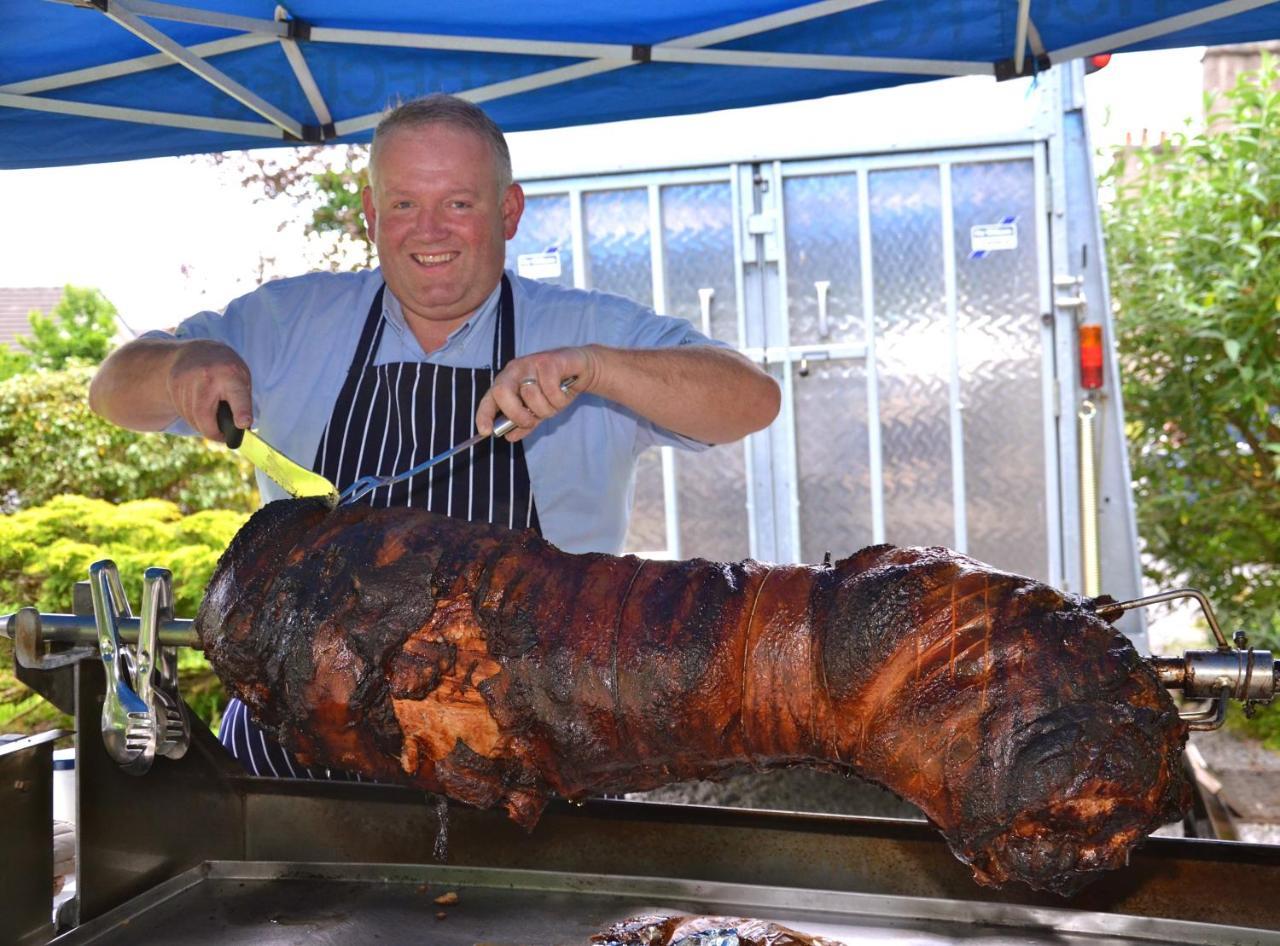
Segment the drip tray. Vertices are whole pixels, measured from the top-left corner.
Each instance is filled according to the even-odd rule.
[[[1280,946],[1280,933],[1234,927],[1062,909],[654,878],[430,865],[370,865],[211,861],[185,872],[54,941],[60,946],[75,944],[282,946],[286,944],[429,943],[433,946],[583,946],[614,922],[643,913],[662,912],[756,917],[848,943],[893,946],[1009,946],[1156,943]],[[456,893],[457,903],[439,905],[434,898]]]

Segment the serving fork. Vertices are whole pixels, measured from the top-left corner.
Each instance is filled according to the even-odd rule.
[[[491,436],[496,439],[503,437],[517,426],[515,422],[499,413],[494,419],[494,426],[490,435],[476,434],[469,438],[407,470],[397,473],[385,475],[366,475],[356,480],[340,492],[337,505],[347,505],[355,502],[377,489],[409,479],[444,461],[476,445]],[[567,393],[579,379],[576,375],[561,381],[560,390]]]

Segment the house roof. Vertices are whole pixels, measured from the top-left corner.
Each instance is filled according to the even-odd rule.
[[[63,287],[36,287],[6,288],[0,287],[0,344],[12,344],[20,337],[30,335],[30,326],[29,315],[32,309],[38,309],[46,314],[62,299]]]

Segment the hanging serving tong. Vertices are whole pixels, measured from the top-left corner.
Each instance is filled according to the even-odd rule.
[[[133,617],[115,563],[105,559],[90,566],[90,584],[99,649],[106,677],[101,729],[108,754],[129,774],[141,775],[149,770],[157,754],[176,759],[184,755],[190,743],[190,722],[178,689],[176,651],[160,646],[159,627],[172,619],[172,575],[166,568],[148,568],[144,574],[142,603],[137,643],[132,649],[123,642],[120,632],[120,620]]]
[[[138,695],[152,706],[157,728],[157,754],[176,760],[186,754],[190,741],[190,724],[185,705],[178,692],[177,650],[160,646],[159,631],[161,625],[173,619],[172,573],[165,568],[151,567],[144,571],[138,647],[139,662],[145,650],[149,656],[147,673],[139,687]]]
[[[142,774],[149,769],[154,759],[156,744],[155,718],[150,705],[139,696],[133,685],[133,676],[138,667],[122,642],[119,630],[119,618],[132,616],[115,564],[108,559],[90,565],[90,584],[100,654],[106,677],[106,685],[101,721],[103,742],[110,757],[131,774]]]

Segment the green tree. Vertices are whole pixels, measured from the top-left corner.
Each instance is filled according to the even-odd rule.
[[[0,344],[0,382],[31,369],[32,359],[28,352],[12,348],[7,344]]]
[[[333,271],[369,268],[374,264],[376,252],[364,225],[361,191],[367,183],[368,147],[363,145],[315,146],[295,149],[218,154],[199,159],[227,166],[239,176],[241,185],[256,194],[255,201],[284,199],[305,215],[304,229],[311,242],[315,266]]]
[[[61,299],[47,315],[34,308],[29,314],[32,337],[21,343],[32,354],[32,366],[49,369],[61,369],[71,361],[98,364],[106,357],[117,330],[117,309],[99,290],[66,285]]]
[[[1280,99],[1276,62],[1266,58],[1259,72],[1242,76],[1200,133],[1179,135],[1159,148],[1120,153],[1105,180],[1115,192],[1104,214],[1140,530],[1151,560],[1150,573],[1163,584],[1191,583],[1208,593],[1228,628],[1249,630],[1255,643],[1280,645]]]
[[[367,149],[352,148],[348,150],[350,159],[347,164],[336,169],[327,168],[312,176],[316,199],[308,232],[319,234],[332,234],[336,236],[336,245],[353,248],[356,254],[362,255],[361,268],[372,267],[377,253],[365,226],[361,193],[368,184],[367,165]],[[350,252],[341,256],[331,251],[328,257],[331,264],[341,265],[352,257]]]
[[[66,285],[60,300],[47,315],[38,309],[32,309],[28,316],[32,331],[30,336],[22,339],[18,348],[0,344],[0,381],[35,368],[60,369],[71,363],[98,364],[107,356],[117,329],[117,309],[99,290]]]
[[[185,511],[218,508],[246,511],[256,506],[256,490],[249,475],[251,468],[236,454],[197,438],[129,432],[106,421],[88,409],[87,389],[94,368],[81,365],[58,371],[35,370],[0,382],[0,510],[42,505],[58,494],[74,493],[118,503],[145,498],[168,499]]]

